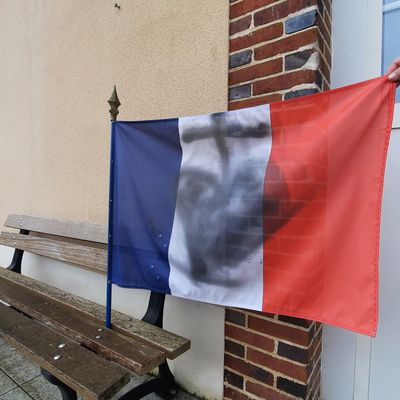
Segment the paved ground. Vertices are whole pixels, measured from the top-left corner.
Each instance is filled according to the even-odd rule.
[[[9,346],[0,338],[0,400],[62,400],[59,390],[44,379],[40,373],[40,368],[25,358],[13,348]],[[116,399],[132,387],[145,380],[150,378],[146,376],[144,377],[132,377],[131,382],[114,398]],[[180,391],[175,400],[196,400],[196,398]],[[145,397],[146,400],[161,400],[157,395],[153,394]]]

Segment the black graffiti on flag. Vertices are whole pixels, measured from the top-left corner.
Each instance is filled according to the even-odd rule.
[[[213,138],[219,159],[220,171],[215,173],[206,168],[182,167],[180,176],[179,191],[180,205],[179,210],[181,219],[184,223],[184,232],[189,259],[190,273],[195,281],[209,282],[215,284],[234,286],[241,284],[238,280],[228,279],[229,271],[246,262],[263,241],[264,228],[263,223],[264,212],[268,213],[271,202],[264,202],[260,182],[264,182],[265,166],[260,167],[260,160],[248,161],[245,168],[232,162],[227,141],[231,138],[248,138],[263,139],[272,132],[268,123],[260,123],[256,126],[242,126],[236,121],[227,121],[224,113],[212,114],[210,129],[185,129],[182,139],[186,143]],[[274,185],[274,193],[269,193],[272,198],[286,199],[290,196],[286,185],[282,180],[279,185]],[[269,235],[278,229],[282,221],[278,221],[267,229]]]

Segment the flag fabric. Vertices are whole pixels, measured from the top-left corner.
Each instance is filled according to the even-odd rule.
[[[238,110],[197,116],[140,122],[113,122],[111,159],[109,271],[111,282],[123,287],[142,288],[204,302],[305,318],[335,325],[369,335],[376,335],[378,311],[380,213],[386,157],[393,115],[395,86],[383,77],[314,95]]]

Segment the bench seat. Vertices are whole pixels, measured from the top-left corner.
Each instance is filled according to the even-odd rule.
[[[127,371],[115,364],[108,361],[101,357],[96,355],[76,342],[46,326],[16,311],[10,307],[0,304],[0,326],[1,334],[8,343],[20,351],[28,358],[52,374],[87,399],[106,399],[118,392],[129,381],[129,375]]]
[[[93,321],[100,327],[104,326],[105,314],[105,307],[99,304],[54,287],[39,281],[23,275],[15,273],[4,268],[0,268],[0,299],[12,305],[16,304],[16,300],[12,300],[14,296],[17,296],[18,292],[12,293],[12,289],[3,291],[2,287],[18,287],[25,288],[32,292],[33,297],[35,293],[40,294],[45,294],[48,298],[76,310],[85,317]],[[167,359],[174,359],[185,352],[190,348],[190,340],[178,335],[117,311],[113,310],[112,315],[113,326],[112,330],[123,334],[137,340],[143,344],[147,344],[162,351]],[[34,310],[28,311],[26,313],[33,316]],[[36,318],[47,318],[43,315]],[[139,371],[134,371],[140,373],[147,373]],[[9,297],[5,294],[9,292]]]
[[[64,389],[70,394],[64,398],[75,399],[78,393],[85,399],[108,399],[128,382],[130,373],[145,374],[158,367],[159,376],[131,390],[122,398],[138,399],[154,391],[163,392],[167,399],[176,390],[173,376],[168,367],[166,360],[176,358],[190,348],[190,340],[162,329],[163,308],[165,296],[152,292],[150,296],[149,307],[144,318],[140,320],[116,311],[112,310],[112,329],[104,328],[105,307],[101,305],[21,274],[21,262],[24,251],[73,264],[102,274],[106,273],[107,247],[107,227],[96,224],[79,223],[11,214],[4,224],[20,232],[0,232],[0,244],[16,248],[11,265],[7,268],[0,268],[0,301],[6,304],[0,304],[0,335],[42,368],[44,376],[59,387],[62,393]]]

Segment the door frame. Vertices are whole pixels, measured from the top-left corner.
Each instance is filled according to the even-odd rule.
[[[338,87],[377,77],[382,74],[382,39],[383,9],[382,0],[332,0],[332,88]],[[373,339],[367,336],[354,333],[330,326],[324,326],[322,365],[322,399],[327,400],[368,400],[370,391],[371,355]],[[395,107],[393,127],[398,133],[400,128],[400,102]]]

